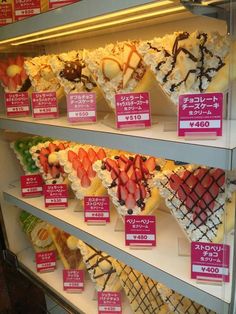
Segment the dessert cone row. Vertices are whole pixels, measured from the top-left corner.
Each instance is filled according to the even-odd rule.
[[[127,215],[147,215],[155,213],[159,206],[162,199],[190,241],[219,242],[223,240],[224,231],[229,232],[233,227],[234,208],[232,200],[235,189],[235,176],[221,169],[191,164],[179,166],[173,162],[151,156],[137,154],[84,144],[38,137],[28,137],[10,144],[27,173],[41,173],[45,184],[67,184],[73,198],[77,199],[82,207],[85,196],[98,196],[109,195],[114,206],[122,219]]]
[[[31,58],[20,56],[0,61],[0,80],[6,92],[13,91],[26,91],[32,88],[35,92],[52,91],[56,92],[58,99],[62,98],[64,94],[79,92],[96,92],[99,96],[103,95],[111,108],[115,110],[115,94],[139,91],[148,91],[155,80],[173,104],[177,105],[179,95],[189,93],[201,93],[214,90],[214,86],[217,86],[217,92],[224,91],[227,86],[227,76],[229,65],[228,57],[230,44],[228,36],[223,36],[216,32],[208,32],[197,31],[190,33],[185,31],[173,32],[175,33],[143,41],[139,40],[127,41],[112,43],[94,50],[75,50],[57,54],[44,55]]]
[[[214,312],[204,307],[172,290],[163,284],[152,279],[113,257],[102,251],[97,249],[81,240],[54,226],[50,225],[34,216],[23,211],[20,216],[20,219],[24,230],[30,239],[36,251],[46,251],[55,250],[65,269],[86,269],[97,291],[117,292],[124,290],[126,296],[134,313],[141,314],[200,314],[214,314]]]

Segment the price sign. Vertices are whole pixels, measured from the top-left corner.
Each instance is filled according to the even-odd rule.
[[[230,249],[229,245],[211,243],[195,242],[191,242],[191,278],[195,279],[211,281],[218,281],[229,282],[229,269]]]
[[[151,125],[150,109],[149,98],[149,93],[145,92],[143,93],[137,93],[117,94],[115,95],[116,111],[116,124],[117,128],[137,128],[150,127]]]
[[[0,26],[2,26],[13,22],[13,15],[12,4],[10,0],[5,0],[4,2],[3,0],[1,4],[0,2]]]
[[[35,257],[36,261],[36,266],[37,272],[45,272],[54,271],[56,267],[56,256],[55,251],[49,251],[47,252],[37,252]]]
[[[62,6],[71,4],[75,2],[77,2],[80,0],[49,0],[49,9],[54,9]]]
[[[82,270],[74,269],[70,269],[68,270],[64,269],[63,272],[63,287],[64,291],[71,292],[80,292],[84,290],[84,271]]]
[[[49,185],[44,185],[44,193],[45,207],[48,208],[64,208],[68,206],[68,193],[67,186],[64,184],[47,184]]]
[[[85,222],[106,222],[104,223],[110,222],[110,208],[109,197],[107,196],[85,196],[84,199],[84,218]]]
[[[222,136],[222,121],[223,99],[223,93],[207,93],[205,94],[191,94],[181,95],[179,98],[179,103],[178,126],[178,136],[185,136],[187,132],[193,134],[196,133],[214,133],[218,136]]]
[[[38,175],[27,175],[21,176],[21,191],[22,197],[31,197],[38,196],[43,194],[43,181],[42,176],[37,174]]]
[[[98,294],[98,314],[120,314],[122,313],[121,294],[118,292],[103,292],[99,291]]]
[[[26,1],[18,0],[14,0],[15,18],[16,21],[18,21],[26,18],[40,13],[41,12],[40,1],[41,0],[30,0]]]
[[[32,95],[32,105],[33,117],[36,118],[57,118],[58,116],[58,106],[57,101],[56,92],[33,92]]]
[[[78,122],[96,122],[96,94],[91,92],[86,92],[88,93],[72,93],[67,95],[67,103],[68,121],[73,123]]]
[[[5,103],[6,113],[8,117],[25,116],[29,116],[30,112],[30,108],[29,97],[27,92],[9,92],[5,93]]]
[[[125,218],[125,244],[128,246],[156,246],[156,218],[155,216],[151,216],[131,215],[133,216],[126,215]]]

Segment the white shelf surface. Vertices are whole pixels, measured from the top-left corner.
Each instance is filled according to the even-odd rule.
[[[61,262],[57,260],[57,267],[54,272],[38,273],[36,270],[34,259],[34,254],[33,249],[29,248],[17,254],[18,260],[24,267],[31,272],[34,277],[41,282],[60,297],[64,301],[80,313],[89,314],[98,314],[97,306],[97,302],[94,298],[95,292],[95,287],[93,282],[89,278],[88,274],[86,274],[85,279],[85,287],[83,293],[68,293],[63,290],[63,284],[62,275],[63,267]],[[124,301],[122,305],[123,313],[128,314],[132,314],[132,311],[125,296],[122,293],[122,300]]]
[[[117,216],[115,212],[111,215],[111,222],[105,226],[100,226],[88,225],[84,223],[83,212],[73,212],[78,204],[76,200],[70,200],[68,208],[63,210],[49,210],[44,208],[43,197],[23,199],[20,195],[19,188],[15,187],[4,192],[4,197],[6,201],[23,209],[44,220],[61,228],[93,246],[97,247],[154,279],[163,283],[169,287],[205,306],[210,308],[218,313],[221,313],[223,304],[227,309],[231,299],[231,284],[227,283],[223,286],[200,284],[190,278],[190,256],[178,256],[178,238],[183,239],[185,236],[173,217],[168,213],[159,211],[157,214],[157,245],[155,248],[146,250],[135,250],[125,246],[124,239],[124,232],[119,232],[115,231],[115,227]]]
[[[164,132],[163,129],[165,124],[174,122],[176,118],[158,117],[158,123],[147,129],[137,130],[130,130],[122,131],[105,125],[100,118],[97,123],[84,125],[74,125],[67,122],[66,116],[62,116],[58,119],[36,120],[30,117],[12,118],[8,118],[4,115],[0,115],[0,128],[14,130],[18,132],[22,132],[75,141],[88,144],[97,145],[118,149],[122,149],[140,153],[154,155],[160,157],[194,163],[207,165],[224,169],[231,169],[236,168],[236,136],[236,121],[224,121],[223,126],[223,136],[213,140],[186,140],[177,136],[176,131]]]

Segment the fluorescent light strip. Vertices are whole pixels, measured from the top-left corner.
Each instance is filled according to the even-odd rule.
[[[99,24],[100,25],[94,25],[65,32],[60,33],[58,34],[54,34],[46,36],[43,36],[39,38],[35,38],[27,40],[14,43],[11,43],[12,46],[22,45],[24,44],[36,42],[49,39],[54,38],[70,35],[94,30],[99,30],[99,29],[112,26],[122,24],[129,22],[134,22],[139,20],[143,20],[149,18],[153,18],[161,15],[170,13],[179,12],[186,10],[184,7],[180,6],[181,7],[175,7],[168,9],[150,13],[145,14],[126,18],[108,22]]]
[[[0,41],[0,44],[4,44],[12,42],[16,40],[19,40],[33,37],[50,33],[75,27],[79,27],[85,25],[96,23],[101,21],[102,22],[106,19],[111,19],[126,15],[132,14],[140,12],[147,10],[152,10],[159,7],[163,6],[172,5],[174,4],[174,2],[170,0],[162,0],[164,1],[159,1],[157,2],[136,7],[108,14],[91,18],[66,25],[64,25],[36,32],[21,36],[19,36],[12,38]]]

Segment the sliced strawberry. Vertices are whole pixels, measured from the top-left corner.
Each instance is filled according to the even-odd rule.
[[[141,193],[139,188],[137,188],[134,193],[135,200],[138,201],[141,197]]]
[[[140,169],[141,169],[141,156],[140,155],[136,155],[134,160],[134,164],[135,168]]]
[[[112,159],[108,158],[106,160],[106,166],[107,164],[110,169],[115,168],[119,167],[118,166],[116,161]]]
[[[53,178],[58,178],[56,177],[60,176],[60,171],[56,166],[52,166],[51,171],[50,171]]]
[[[58,147],[59,150],[64,150],[65,148],[64,144],[63,143],[59,143],[57,147]]]
[[[213,170],[212,175],[217,182],[217,183],[220,187],[224,185],[225,181],[225,172],[222,170],[218,168],[216,169],[214,169],[214,172]]]
[[[91,164],[87,171],[87,173],[89,177],[90,178],[94,178],[96,175],[96,171],[93,170],[93,169]]]
[[[88,158],[90,159],[91,163],[96,156],[97,156],[95,150],[94,152],[93,148],[90,147],[88,150],[87,155],[88,153]]]
[[[185,182],[190,188],[194,188],[198,181],[198,179],[193,175],[195,174],[190,173],[190,175],[186,178]]]
[[[143,175],[140,169],[135,169],[136,180],[139,181],[143,179]]]
[[[211,195],[213,199],[217,198],[219,194],[219,188],[218,184],[214,182],[209,188],[208,190]]]
[[[194,209],[193,216],[193,221],[195,225],[199,227],[201,225],[206,221],[208,217],[204,210],[203,211],[200,207],[196,206]]]
[[[111,176],[112,180],[116,180],[118,176],[116,172],[112,169],[111,172]]]
[[[121,170],[124,170],[126,165],[126,161],[125,163],[120,157],[118,160],[118,165]]]
[[[124,171],[128,172],[129,169],[132,165],[133,167],[133,164],[131,160],[127,160],[124,170]]]
[[[129,192],[129,193],[134,194],[137,188],[136,189],[136,185],[135,182],[130,179],[129,179],[126,184],[126,187]]]
[[[100,148],[97,153],[97,156],[99,160],[103,160],[106,156],[106,154],[103,148]]]
[[[22,82],[26,82],[25,81],[28,77],[28,76],[24,68],[23,68],[20,74],[21,76],[21,77]]]
[[[24,63],[24,57],[19,55],[20,56],[17,56],[15,60],[15,64],[19,66],[19,67],[23,67]]]
[[[182,179],[175,173],[173,173],[170,177],[169,184],[172,190],[173,189],[175,191],[177,191],[182,182]]]
[[[148,175],[149,174],[149,170],[148,169],[145,165],[146,164],[142,163],[141,168],[141,170],[144,175]]]
[[[50,142],[48,148],[50,152],[51,153],[55,151],[57,147],[54,143]]]
[[[77,159],[78,158],[77,154],[73,151],[72,150],[68,150],[68,159],[71,163],[73,160],[73,159]]]
[[[96,162],[98,159],[97,155],[95,155],[93,159],[91,161],[92,164]]]
[[[156,162],[154,157],[150,157],[145,161],[145,165],[150,172],[151,172],[155,169],[156,165]]]
[[[81,185],[83,188],[87,188],[91,185],[91,181],[86,173],[81,179]]]
[[[41,165],[45,165],[43,164],[48,163],[47,157],[45,155],[41,154],[39,156],[39,161]]]
[[[117,191],[117,196],[118,200],[121,200],[121,187],[124,187],[119,185],[118,184]]]
[[[121,171],[119,176],[121,180],[122,184],[124,184],[124,185],[128,182],[129,178],[126,172],[125,171]]]
[[[120,154],[120,159],[126,164],[129,160],[126,156],[122,154],[121,156]]]
[[[145,199],[147,195],[147,193],[145,187],[141,184],[139,184],[139,188],[142,200],[143,199]]]
[[[123,186],[120,186],[120,198],[125,201],[126,201],[127,197],[128,197],[128,193],[127,189]]]
[[[190,192],[190,190],[188,186],[184,183],[182,183],[177,191],[178,196],[180,200],[184,202],[186,200],[187,196]]]
[[[132,209],[136,206],[136,202],[134,197],[133,194],[128,194],[127,198],[126,199],[125,204],[128,209]]]
[[[208,173],[208,169],[204,168],[199,168],[195,171],[194,175],[201,181],[206,174]]]
[[[82,161],[82,164],[85,170],[87,171],[91,165],[91,162],[87,156],[85,156]]]
[[[17,90],[17,86],[13,78],[9,78],[8,87],[10,91],[16,91]]]
[[[65,173],[64,168],[63,166],[60,166],[59,171],[60,169],[60,173]]]
[[[77,154],[76,156],[72,161],[72,165],[73,169],[77,171],[78,166],[79,167],[82,167],[82,164],[78,158]]]
[[[14,77],[14,79],[16,86],[21,86],[21,82],[22,83],[20,74],[16,74]]]
[[[189,197],[188,195],[185,202],[185,206],[186,206],[188,210],[192,210],[195,205],[196,207],[196,203],[194,198],[189,195]]]
[[[46,156],[49,155],[50,151],[46,148],[42,147],[40,152],[40,156],[41,154]]]
[[[210,174],[206,174],[201,181],[201,183],[205,188],[209,188],[211,185],[213,181],[213,179],[211,175]]]
[[[82,178],[86,173],[85,169],[82,167],[78,167],[77,170],[77,175],[79,179],[83,179]]]
[[[48,163],[44,163],[43,165],[42,163],[43,171],[46,173],[50,172],[49,171],[49,167]]]
[[[206,189],[201,185],[203,184],[199,183],[195,186],[194,192],[196,193],[199,198],[203,196],[203,195],[206,191]]]
[[[136,180],[134,167],[135,166],[131,165],[128,170],[127,173],[128,177],[131,178],[131,177],[135,179],[133,180]],[[133,176],[134,174],[134,178]]]
[[[1,75],[1,80],[4,86],[8,87],[9,81],[9,77],[4,75],[2,77]]]
[[[78,151],[78,156],[81,161],[82,161],[84,157],[87,157],[87,153],[81,146]]]

